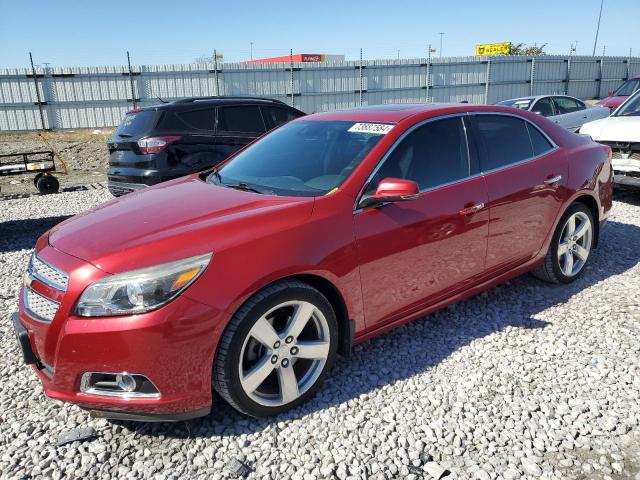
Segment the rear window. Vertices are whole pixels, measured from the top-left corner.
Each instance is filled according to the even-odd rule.
[[[156,112],[151,110],[145,110],[133,113],[127,113],[114,134],[123,137],[131,137],[143,135],[153,128],[156,116]]]
[[[505,100],[497,103],[497,105],[504,106],[508,106],[524,110],[528,110],[532,100],[530,99],[514,99],[510,100]]]
[[[249,133],[261,133],[265,132],[265,128],[260,111],[259,106],[240,106],[236,107],[226,107],[218,109],[218,122],[217,129],[220,131]]]
[[[263,107],[263,112],[270,123],[271,127],[275,127],[294,119],[299,117],[299,115],[292,111],[286,109],[274,107]]]
[[[475,120],[478,131],[483,138],[486,149],[486,157],[481,160],[481,169],[485,172],[522,161],[533,157],[533,148],[525,121],[514,117],[498,115],[477,115]]]

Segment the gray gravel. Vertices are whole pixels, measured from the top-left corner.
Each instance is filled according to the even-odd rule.
[[[37,236],[60,219],[111,198],[104,189],[0,201],[0,356],[0,476],[4,478],[237,478],[250,470],[248,478],[298,479],[333,478],[343,479],[432,478],[425,470],[438,465],[448,470],[450,479],[639,479],[640,463],[640,194],[618,195],[611,220],[602,236],[601,247],[582,278],[571,286],[555,287],[525,276],[359,346],[350,360],[339,360],[331,376],[311,403],[277,419],[246,419],[218,402],[207,419],[170,425],[117,423],[93,419],[79,408],[45,399],[36,375],[20,363],[8,315],[15,309],[19,280]],[[57,447],[58,436],[71,428],[94,426],[98,438]]]

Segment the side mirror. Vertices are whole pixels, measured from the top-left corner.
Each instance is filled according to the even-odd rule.
[[[613,96],[614,92],[610,90],[609,92],[608,90],[608,97],[609,97]]]
[[[380,205],[389,202],[395,202],[412,200],[417,198],[419,194],[419,187],[417,183],[411,180],[395,178],[384,178],[378,185],[374,194],[362,199],[359,206],[363,208],[366,207]]]

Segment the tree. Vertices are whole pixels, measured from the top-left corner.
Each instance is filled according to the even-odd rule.
[[[539,46],[527,46],[523,43],[511,44],[509,56],[510,55],[535,56],[546,55],[546,52],[544,50],[547,44],[546,43]]]

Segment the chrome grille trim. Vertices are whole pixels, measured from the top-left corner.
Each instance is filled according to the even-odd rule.
[[[68,282],[68,275],[64,272],[38,257],[34,254],[31,259],[29,266],[29,273],[32,277],[37,279],[49,286],[55,289],[63,292],[67,290]]]
[[[59,308],[59,303],[49,299],[32,290],[29,286],[24,286],[23,302],[26,312],[35,320],[46,323],[50,323],[53,319]]]
[[[612,154],[612,159],[633,160],[640,160],[640,152],[631,152],[633,153],[618,151],[614,150]]]

